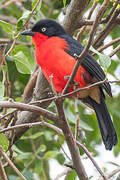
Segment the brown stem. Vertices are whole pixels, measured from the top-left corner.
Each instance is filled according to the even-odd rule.
[[[0,43],[11,43],[9,44],[13,43],[14,40],[12,39],[0,38]],[[17,41],[16,40],[15,44],[21,44],[25,45],[29,47],[31,47],[31,44],[27,42]]]
[[[1,153],[9,164],[18,175],[21,179],[22,180],[26,180],[26,179],[16,167],[12,162],[4,151],[2,147],[0,145],[0,151]]]
[[[6,44],[0,44],[0,72],[2,67],[2,66],[5,60],[5,54]]]
[[[87,20],[89,20],[91,17],[98,3],[96,0],[93,4],[88,16]],[[80,31],[78,35],[77,40],[80,41],[80,38],[83,32],[85,32],[86,28],[86,26],[85,26],[81,29],[80,30]],[[93,25],[93,22],[92,23]]]
[[[66,15],[64,19],[63,25],[66,30],[69,33],[67,34],[73,35],[74,31],[80,27],[80,20],[82,20],[83,13],[85,9],[88,5],[90,1],[91,0],[72,0],[69,5],[67,9]]]
[[[101,52],[102,51],[110,46],[111,46],[116,43],[119,42],[120,42],[120,38],[117,38],[113,40],[107,44],[97,49],[97,51]],[[93,55],[93,54],[92,53],[92,55]]]
[[[71,129],[66,119],[63,108],[63,103],[61,99],[56,99],[55,103],[58,111],[59,118],[57,122],[59,126],[62,130],[68,146],[72,157],[73,163],[73,165],[76,171],[79,178],[79,179],[83,180],[87,180],[88,178],[84,168],[81,161],[79,150],[77,146],[76,147],[76,143]]]
[[[120,12],[120,8],[118,8],[115,12],[113,16],[112,16],[108,22],[108,23],[104,29],[102,29],[104,30],[100,32],[100,33],[96,38],[92,45],[95,47],[93,48],[98,48],[99,47],[101,43],[112,30],[116,25],[116,19]]]
[[[120,80],[110,81],[109,81],[105,79],[105,80],[97,82],[88,86],[83,88],[79,88],[69,93],[63,94],[65,95],[60,95],[57,97],[58,99],[61,98],[69,97],[73,94],[77,93],[81,91],[83,91],[87,89],[89,89],[104,83],[106,82],[111,83],[120,83]],[[56,97],[54,97],[50,98],[44,99],[37,101],[34,102],[34,101],[29,104],[39,104],[51,101],[56,99]]]
[[[23,111],[28,111],[36,113],[41,115],[49,119],[52,119],[53,121],[57,119],[59,117],[55,116],[57,115],[47,110],[37,106],[31,105],[26,104],[17,102],[4,101],[0,101],[0,107],[11,108],[11,107],[16,108]]]
[[[7,176],[4,169],[1,159],[1,156],[0,158],[0,176],[2,180],[8,180]]]
[[[120,52],[120,45],[114,49],[109,55],[111,57],[117,53],[119,50]]]

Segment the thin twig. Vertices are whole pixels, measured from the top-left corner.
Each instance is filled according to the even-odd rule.
[[[5,128],[1,130],[0,129],[0,134],[3,133],[8,132],[6,131],[10,131],[14,129],[26,127],[31,128],[31,127],[40,126],[45,126],[50,128],[54,130],[59,134],[62,134],[62,130],[61,130],[55,126],[46,122],[43,121],[41,122],[29,123],[17,125],[15,125],[11,127]]]
[[[92,45],[93,45],[94,48],[98,48],[101,43],[112,30],[116,25],[117,24],[116,19],[118,16],[120,12],[120,8],[116,9],[116,10],[113,15],[113,17],[112,15],[106,26],[100,33],[96,38]]]
[[[71,168],[66,168],[68,169],[65,169],[62,173],[58,174],[54,180],[59,180],[63,177],[61,176],[66,176],[71,172]],[[64,179],[65,179],[65,178],[64,177]]]
[[[85,146],[77,141],[78,142],[76,142],[79,147],[83,150],[92,162],[93,164],[96,168],[103,178],[104,180],[108,180],[108,179],[104,173],[100,168],[96,162],[93,158],[92,156]]]
[[[0,38],[0,43],[11,43],[9,44],[13,43],[13,41],[15,40],[11,39]],[[31,47],[31,44],[27,42],[20,41],[16,41],[15,44],[18,44],[16,45],[20,44],[27,45],[25,46]]]
[[[14,110],[13,110],[10,112],[9,112],[2,116],[0,116],[0,121],[8,116],[13,114],[19,110],[16,109]]]
[[[74,100],[74,106],[76,119],[75,128],[75,140],[77,140],[78,134],[79,125],[80,121],[78,109],[77,102],[77,100]]]
[[[72,157],[73,165],[76,171],[79,178],[79,179],[84,180],[88,180],[88,178],[84,168],[81,161],[79,150],[77,146],[76,145],[75,139],[74,139],[72,131],[66,119],[63,108],[63,101],[60,99],[56,99],[55,102],[58,112],[59,118],[57,122],[59,126],[62,130],[68,146]]]
[[[26,179],[16,167],[13,163],[9,158],[7,155],[4,151],[2,147],[0,145],[0,151],[1,153],[9,164],[18,175],[21,179],[22,180],[26,180]]]
[[[28,19],[27,20],[24,24],[20,32],[18,32],[18,33],[15,37],[13,42],[10,48],[7,52],[5,56],[8,56],[14,47],[16,43],[16,41],[20,35],[22,30],[25,28],[33,14],[38,5],[41,1],[42,0],[38,0],[36,4],[33,8],[30,14],[29,15]]]
[[[120,52],[120,45],[114,49],[109,55],[109,57],[111,57],[117,53],[119,50]]]
[[[58,118],[56,114],[49,111],[40,107],[32,105],[30,105],[22,103],[15,102],[5,101],[0,101],[0,107],[2,107],[11,108],[11,107],[19,109],[19,110],[28,111],[40,114],[49,119],[53,120],[53,121],[57,119]]]
[[[0,156],[0,176],[2,180],[8,180],[7,176],[4,169],[1,158]]]
[[[98,3],[96,0],[93,4],[88,16],[87,19],[88,21],[90,19]],[[81,28],[79,33],[78,34],[77,40],[80,41],[80,38],[83,32],[85,32],[86,28],[86,24],[83,28]],[[93,22],[92,23],[93,25]]]
[[[120,38],[117,38],[113,40],[107,44],[103,46],[101,46],[101,47],[96,50],[100,52],[102,51],[110,46],[114,45],[116,43],[120,42]],[[94,55],[93,53],[92,55]]]
[[[59,98],[63,98],[71,96],[71,95],[76,93],[82,91],[89,89],[102,84],[106,82],[107,83],[120,83],[120,80],[110,81],[105,79],[105,80],[97,82],[88,86],[83,88],[79,88],[71,92],[67,93],[66,94],[57,96],[58,100]],[[53,98],[47,98],[42,100],[30,102],[29,104],[40,104],[38,103],[42,104],[40,103],[51,101],[56,99],[56,97],[51,97]]]
[[[4,64],[5,56],[5,52],[7,44],[0,44],[0,72],[1,70],[1,69]]]
[[[117,6],[120,2],[120,0],[117,0],[115,3],[115,4],[110,12],[107,16],[107,17],[102,20],[101,19],[101,23],[107,23],[110,19],[116,9]]]
[[[120,167],[118,167],[118,168],[114,170],[107,175],[108,179],[112,178],[113,176],[120,172]],[[102,180],[104,179],[100,177],[98,180]]]

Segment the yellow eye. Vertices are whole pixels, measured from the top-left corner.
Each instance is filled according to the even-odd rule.
[[[46,28],[44,26],[41,30],[43,31],[41,32],[45,32],[46,30]]]

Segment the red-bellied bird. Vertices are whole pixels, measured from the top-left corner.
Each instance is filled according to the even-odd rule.
[[[45,76],[50,84],[50,76],[53,75],[53,83],[55,88],[57,92],[61,93],[63,90],[68,80],[71,75],[76,62],[75,54],[79,56],[83,50],[83,46],[76,40],[67,34],[63,27],[55,21],[50,19],[45,19],[39,21],[30,29],[24,31],[20,34],[25,35],[32,36],[32,39],[35,46],[35,53],[37,62],[40,66]],[[77,93],[77,97],[84,103],[90,107],[95,111],[97,117],[100,130],[103,141],[106,149],[111,150],[113,146],[117,144],[117,137],[116,132],[113,125],[112,120],[105,103],[105,97],[103,89],[107,92],[109,96],[112,96],[110,84],[107,82],[94,87]],[[103,81],[105,78],[105,73],[95,59],[88,53],[87,53],[81,63],[75,76],[74,81],[68,90],[68,92],[74,91],[74,83],[77,84],[75,88],[82,88],[99,81]]]

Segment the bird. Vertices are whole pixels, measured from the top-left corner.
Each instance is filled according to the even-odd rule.
[[[31,29],[27,29],[21,32],[21,35],[27,35],[32,37],[32,40],[35,46],[35,54],[38,65],[40,66],[46,78],[50,85],[50,76],[52,75],[53,84],[55,88],[58,93],[62,93],[63,89],[65,88],[66,84],[72,73],[74,67],[76,63],[75,55],[79,56],[82,52],[84,48],[77,40],[70,36],[60,24],[54,20],[50,19],[43,19],[34,24]],[[104,89],[108,95],[112,97],[111,87],[108,82],[104,82],[104,83],[94,87],[87,90],[81,91],[76,94],[71,95],[75,97],[75,96],[88,106],[92,108],[95,112],[97,118],[100,131],[106,150],[111,150],[118,142],[117,136],[112,120],[111,116],[108,111],[105,101]],[[80,65],[76,74],[73,82],[67,92],[72,92],[74,89],[87,87],[89,85],[99,81],[103,81],[106,77],[106,76],[103,70],[96,60],[88,52],[83,59]]]

